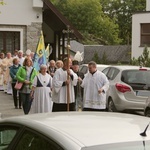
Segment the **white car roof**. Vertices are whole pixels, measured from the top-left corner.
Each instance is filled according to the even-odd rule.
[[[150,70],[150,68],[148,67],[144,67],[140,68],[140,66],[136,66],[124,65],[112,65],[108,67],[114,67],[119,69],[120,70],[133,69],[145,69]]]
[[[111,66],[110,65],[102,64],[97,64],[97,68],[100,72],[101,71],[107,67]],[[81,65],[79,66],[87,66],[88,68],[88,64],[83,64]]]
[[[97,64],[97,67],[106,67],[111,65],[101,64]],[[88,66],[88,64],[81,64],[83,65],[79,65],[82,66]]]
[[[65,112],[63,113],[48,113],[29,115],[14,117],[6,119],[2,119],[1,122],[8,122],[22,124],[34,129],[60,142],[59,144],[65,145],[69,149],[75,150],[81,147],[86,147],[96,145],[106,144],[111,143],[115,143],[135,141],[143,141],[143,137],[140,136],[140,133],[144,131],[150,120],[146,117],[142,116],[131,115],[118,113],[102,112]],[[148,128],[147,133],[147,137],[145,137],[145,140],[150,140],[150,128]]]

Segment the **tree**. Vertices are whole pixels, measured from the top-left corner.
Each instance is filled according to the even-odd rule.
[[[97,52],[95,52],[93,57],[92,60],[96,62],[98,64],[102,63],[101,62]]]
[[[150,62],[149,53],[147,46],[146,45],[143,51],[143,53],[140,58],[140,63],[143,63],[140,65],[145,66],[150,66]]]
[[[4,1],[0,1],[0,5],[5,5],[5,2]],[[0,12],[1,14],[1,10]]]
[[[146,67],[150,67],[150,61],[149,52],[147,47],[146,45],[141,56],[138,57],[138,59],[133,58],[131,61],[131,65],[137,65]]]
[[[118,25],[114,23],[115,21],[114,19],[110,19],[110,17],[104,13],[103,13],[101,4],[100,4],[99,0],[84,0],[86,1],[80,0],[52,0],[53,4],[59,9],[68,20],[70,20],[73,25],[83,34],[84,40],[84,44],[102,44],[106,45],[111,44],[117,44],[121,42],[121,41],[118,37],[119,30],[118,29]]]
[[[5,5],[5,2],[4,1],[0,1],[0,5]]]
[[[131,44],[131,38],[132,20],[132,14],[138,11],[145,11],[146,5],[146,0],[100,0],[100,2],[102,6],[103,12],[108,16],[113,19],[114,19],[116,24],[118,24],[119,28],[119,38],[122,39],[122,43],[120,44]]]
[[[107,64],[108,63],[107,60],[107,56],[105,52],[105,50],[102,57],[102,62],[103,64]]]

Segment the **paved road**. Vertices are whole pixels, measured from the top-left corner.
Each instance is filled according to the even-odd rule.
[[[6,118],[20,115],[24,115],[23,110],[21,109],[15,109],[14,106],[13,99],[12,95],[5,94],[3,91],[0,91],[0,108],[1,118]]]
[[[0,91],[0,110],[1,118],[5,118],[17,116],[21,115],[25,115],[24,114],[22,109],[15,109],[14,106],[13,99],[12,95],[5,94],[3,91]],[[136,112],[135,114],[139,115],[143,115],[143,112]]]

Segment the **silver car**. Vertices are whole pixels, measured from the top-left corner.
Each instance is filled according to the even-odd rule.
[[[120,113],[98,112],[65,112],[63,113],[47,113],[14,117],[6,119],[0,121],[0,150],[62,150],[150,150],[150,128],[145,128],[149,125],[149,120],[143,116],[124,114]]]
[[[146,100],[147,100],[149,95],[150,95],[150,68],[141,68],[138,66],[112,66],[105,68],[103,71],[104,74],[108,77],[110,84],[109,90],[107,92],[107,105],[108,111],[115,112],[115,111],[134,110],[138,110],[143,111],[145,106]]]

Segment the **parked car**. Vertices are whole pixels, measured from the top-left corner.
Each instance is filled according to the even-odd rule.
[[[144,115],[148,117],[150,117],[150,97],[149,97],[146,102],[146,104],[144,110]]]
[[[83,64],[81,65],[80,65],[79,69],[82,73],[86,74],[88,71],[88,64]],[[110,65],[101,64],[97,64],[97,69],[101,71]]]
[[[131,115],[127,114],[102,112],[66,112],[62,113],[44,113],[31,115],[27,115],[16,117],[8,118],[0,121],[0,149],[3,150],[65,150],[139,150],[143,149],[148,150],[150,149],[150,129],[148,128],[146,132],[144,132],[149,122],[146,117],[142,116]],[[147,136],[143,137],[145,133]],[[139,134],[142,133],[142,136]]]
[[[107,92],[107,105],[108,111],[112,111],[112,112],[116,111],[133,110],[139,110],[144,111],[144,109],[146,101],[150,95],[150,68],[141,68],[138,66],[124,66],[120,65],[122,66],[112,66],[108,67],[103,70],[103,73],[108,77],[110,84],[109,90]]]

